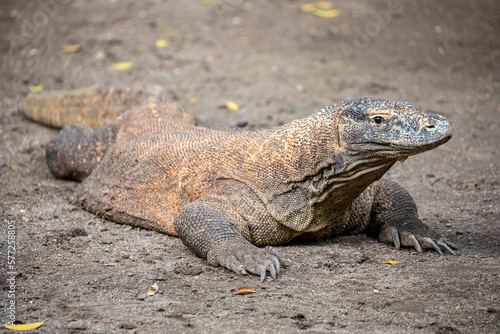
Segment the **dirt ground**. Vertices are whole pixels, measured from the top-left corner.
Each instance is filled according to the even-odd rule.
[[[2,0],[0,4],[0,183],[1,323],[10,322],[12,313],[22,323],[44,322],[38,333],[179,333],[184,332],[261,333],[499,333],[500,327],[500,198],[499,194],[500,88],[500,1],[334,1],[337,17],[326,18],[301,10],[301,1],[253,1],[225,0],[204,1],[116,0],[100,1],[66,0],[26,1]],[[257,276],[240,276],[208,264],[188,251],[179,239],[146,230],[132,229],[96,217],[72,204],[77,183],[54,179],[44,161],[45,146],[57,130],[27,120],[22,113],[22,103],[32,87],[40,85],[46,90],[73,89],[96,85],[101,87],[138,88],[178,101],[201,120],[216,127],[229,127],[246,120],[249,128],[270,128],[307,115],[330,103],[364,96],[411,101],[421,109],[446,115],[454,129],[454,138],[445,145],[395,166],[386,176],[403,184],[414,197],[424,221],[461,247],[456,255],[440,256],[431,250],[421,254],[411,249],[399,250],[363,235],[278,246],[280,252],[293,263],[277,279],[259,283]],[[234,297],[229,290],[244,286],[253,287],[258,293]],[[8,230],[15,225],[16,254],[8,253]],[[81,52],[63,53],[61,47],[70,44],[81,44]],[[129,70],[112,70],[111,63],[134,62]],[[222,107],[228,100],[241,105],[239,112]],[[145,291],[156,281],[160,291],[151,297]],[[162,49],[154,44],[160,38],[170,43]],[[397,265],[383,264],[389,260],[399,261]]]

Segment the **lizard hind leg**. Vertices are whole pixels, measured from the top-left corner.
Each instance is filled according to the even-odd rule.
[[[66,125],[50,142],[46,148],[46,161],[48,166],[51,171],[57,178],[81,181],[85,179],[99,163],[104,155],[107,149],[115,141],[115,133],[113,125],[108,125],[98,130],[93,130],[87,126],[77,125]]]

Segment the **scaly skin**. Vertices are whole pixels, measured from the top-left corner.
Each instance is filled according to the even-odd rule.
[[[365,98],[338,103],[324,108],[310,116],[273,129],[251,132],[227,132],[196,127],[192,118],[170,103],[152,103],[131,109],[110,125],[95,131],[82,127],[65,127],[47,146],[47,162],[55,176],[83,181],[78,190],[78,200],[86,210],[113,221],[155,230],[179,237],[197,255],[206,259],[211,265],[220,265],[241,274],[249,273],[260,275],[263,281],[268,271],[274,279],[284,263],[282,256],[271,246],[284,244],[297,237],[307,238],[326,237],[342,234],[367,233],[396,246],[412,246],[421,252],[423,248],[433,248],[442,254],[441,247],[453,253],[449,246],[455,247],[419,220],[415,204],[409,194],[396,183],[380,179],[393,164],[415,154],[435,148],[451,138],[452,130],[445,118],[438,115],[421,113],[410,103]]]

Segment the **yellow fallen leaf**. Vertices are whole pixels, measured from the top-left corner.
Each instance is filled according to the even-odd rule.
[[[237,288],[230,290],[231,294],[235,295],[239,295],[255,293],[257,292],[254,289],[246,287],[239,287],[241,288]]]
[[[41,322],[29,324],[25,324],[13,325],[4,324],[4,327],[14,330],[19,330],[21,331],[34,329],[40,327],[43,323],[43,321]]]
[[[335,68],[339,68],[342,67],[343,63],[341,60],[337,60],[332,62],[332,66]]]
[[[133,62],[118,62],[120,63],[115,63],[111,65],[112,67],[112,69],[119,71],[123,70],[127,70],[133,67]]]
[[[213,3],[213,0],[202,0],[202,4],[205,5],[209,5]]]
[[[62,48],[62,52],[65,53],[75,53],[81,50],[81,46],[77,44],[73,45],[63,45]]]
[[[158,292],[159,290],[159,288],[156,282],[153,285],[148,288],[147,294],[150,296],[151,296]]]
[[[39,92],[43,91],[43,85],[36,85],[34,86],[30,86],[30,92],[33,93]]]
[[[164,39],[157,39],[155,43],[155,46],[159,48],[164,48],[169,46],[170,42]]]
[[[391,261],[386,261],[383,263],[387,264],[396,265],[394,264],[398,264],[401,262],[395,261],[389,260]]]
[[[190,99],[189,97],[189,102],[190,104],[194,104],[198,102],[198,99],[195,97],[191,97]]]
[[[240,28],[237,30],[237,34],[240,36],[247,36],[248,34],[248,29],[246,28]]]
[[[167,24],[163,23],[159,23],[157,27],[157,30],[160,32],[165,32],[167,30],[168,26]]]
[[[314,3],[305,3],[300,5],[300,9],[305,12],[312,12],[316,10],[317,9]]]
[[[336,9],[328,10],[326,10],[316,9],[313,14],[320,17],[327,18],[332,18],[336,17],[340,15],[340,11]]]
[[[229,101],[226,102],[226,107],[231,110],[235,110],[236,111],[240,109],[239,105],[233,102]]]
[[[333,8],[333,4],[331,2],[327,1],[317,1],[315,4],[316,8],[321,9],[331,9]]]

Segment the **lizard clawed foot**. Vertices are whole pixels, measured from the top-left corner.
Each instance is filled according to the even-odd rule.
[[[248,273],[259,275],[262,283],[265,279],[268,272],[274,280],[280,272],[281,267],[286,264],[280,253],[270,246],[263,248],[259,248],[244,239],[236,239],[223,242],[218,244],[216,248],[209,251],[207,257],[209,264],[216,265],[220,265],[239,274],[245,275]]]
[[[432,230],[418,219],[411,219],[411,221],[399,223],[385,224],[382,228],[379,235],[380,242],[393,243],[398,250],[401,246],[412,247],[420,253],[422,253],[424,249],[433,249],[441,255],[443,255],[443,251],[441,247],[446,251],[455,256],[455,252],[451,248],[457,249],[456,245],[448,241]]]

